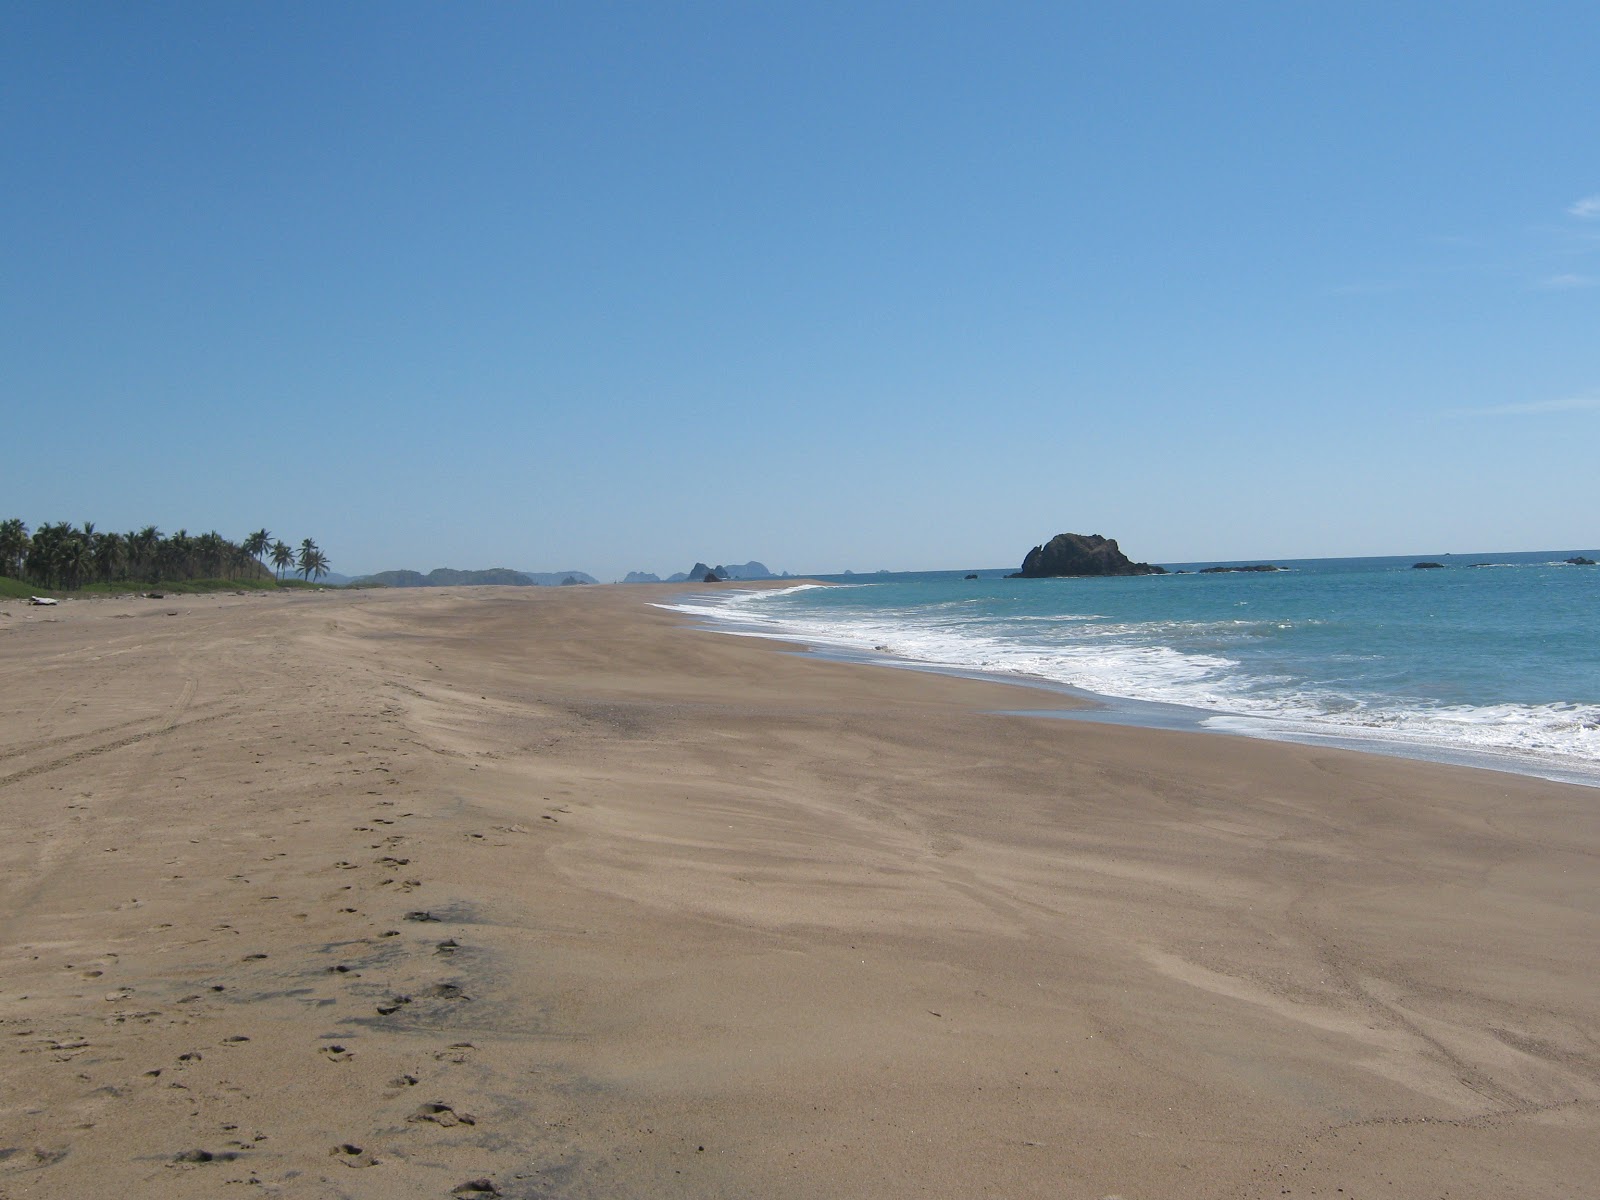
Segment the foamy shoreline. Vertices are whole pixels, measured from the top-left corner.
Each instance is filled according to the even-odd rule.
[[[1074,698],[1091,708],[1080,717],[1155,729],[1187,729],[1353,750],[1436,763],[1507,772],[1600,788],[1595,725],[1600,709],[1593,705],[1432,706],[1370,700],[1337,712],[1299,700],[1238,694],[1226,681],[1239,665],[1219,659],[1203,663],[1184,653],[1156,646],[1136,651],[1097,637],[1084,647],[1017,646],[974,627],[923,628],[931,618],[910,609],[843,618],[829,610],[773,610],[768,602],[795,593],[840,584],[785,581],[785,586],[725,584],[712,594],[694,594],[662,605],[719,632],[790,639],[837,660],[942,672],[981,680],[1018,683]],[[1195,681],[1211,670],[1220,670],[1221,690]],[[1141,660],[1131,676],[1104,664],[1128,666],[1130,653]]]

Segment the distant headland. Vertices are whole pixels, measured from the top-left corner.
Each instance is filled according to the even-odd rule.
[[[351,581],[351,586],[404,588],[413,587],[470,586],[544,586],[592,584],[598,581],[583,571],[545,572],[525,572],[504,568],[493,568],[478,570],[459,570],[447,568],[437,568],[425,574],[412,570],[395,570],[359,577]]]

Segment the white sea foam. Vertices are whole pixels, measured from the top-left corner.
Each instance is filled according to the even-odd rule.
[[[1577,776],[1600,775],[1600,705],[1554,704],[1446,705],[1383,699],[1310,687],[1284,676],[1244,672],[1239,661],[1223,653],[1180,650],[1171,645],[1254,637],[1252,630],[1284,627],[1283,621],[1113,622],[1083,614],[1015,615],[1007,628],[965,620],[955,603],[895,610],[858,608],[790,611],[773,601],[823,585],[808,584],[781,590],[733,590],[663,605],[731,633],[780,637],[850,654],[879,655],[948,669],[1044,681],[1103,696],[1183,706],[1209,714],[1204,724],[1218,730],[1277,738],[1317,737],[1439,751],[1462,750],[1501,755],[1514,767],[1540,763],[1566,764]]]

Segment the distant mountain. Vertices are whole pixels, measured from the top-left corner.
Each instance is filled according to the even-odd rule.
[[[597,583],[592,576],[580,571],[525,573],[506,568],[494,568],[482,570],[464,570],[438,568],[425,575],[413,570],[392,570],[362,577],[349,581],[357,586],[408,587],[469,586],[555,586],[567,583]]]
[[[629,584],[656,583],[662,582],[660,577],[652,573],[635,571],[630,571],[622,582]]]

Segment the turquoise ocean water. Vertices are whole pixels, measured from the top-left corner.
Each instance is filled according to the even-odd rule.
[[[1016,580],[1001,570],[963,571],[836,576],[789,588],[704,590],[665,605],[727,632],[781,636],[839,656],[1012,679],[1103,699],[1095,719],[1190,728],[1350,747],[1482,766],[1600,786],[1600,567],[1567,565],[1568,557],[1600,558],[1592,551],[1433,556],[1446,570],[1413,570],[1417,557],[1276,561],[1288,570],[1270,573],[1190,574],[1110,579]],[[1170,571],[1219,565],[1163,563]]]

